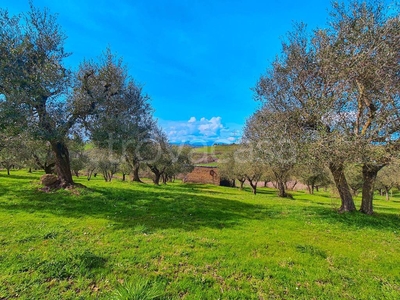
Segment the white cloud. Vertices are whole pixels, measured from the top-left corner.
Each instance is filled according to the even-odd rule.
[[[199,121],[198,129],[200,133],[201,134],[205,136],[218,136],[220,132],[220,130],[224,128],[224,127],[221,122],[221,117],[213,117],[209,120],[205,119],[206,118],[201,118],[200,123]]]
[[[203,117],[199,120],[192,116],[188,121],[159,121],[160,125],[164,130],[172,143],[201,143],[205,144],[222,143],[232,143],[237,142],[240,138],[240,131],[242,126],[238,124],[230,124],[229,127],[222,123],[222,118],[218,116],[208,119]]]

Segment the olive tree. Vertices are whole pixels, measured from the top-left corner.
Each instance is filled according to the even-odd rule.
[[[380,1],[364,2],[353,1],[348,5],[334,3],[329,24],[326,29],[315,30],[310,36],[304,25],[298,26],[283,44],[281,56],[277,58],[265,75],[261,77],[255,89],[257,97],[271,109],[278,111],[296,111],[302,128],[307,129],[310,145],[310,154],[326,162],[331,172],[342,201],[340,212],[356,210],[344,172],[346,164],[357,162],[363,165],[363,196],[361,211],[368,214],[372,213],[373,184],[377,173],[397,152],[397,139],[400,124],[399,89],[399,16],[397,11],[390,13]]]
[[[96,113],[86,115],[82,122],[89,133],[91,141],[99,148],[106,149],[114,153],[130,167],[134,181],[140,181],[139,170],[141,163],[141,154],[145,149],[155,127],[155,122],[153,118],[153,110],[149,102],[149,96],[144,93],[141,86],[128,75],[127,68],[120,59],[108,49],[97,61],[85,61],[80,67],[78,75],[78,83],[74,91],[75,104],[88,106],[96,102]]]
[[[51,147],[50,143],[40,140],[35,140],[31,138],[27,138],[24,142],[25,147],[29,150],[29,157],[27,161],[28,166],[31,168],[33,167],[42,169],[46,174],[54,174],[55,163],[54,154]]]
[[[69,163],[69,155],[65,140],[68,132],[75,120],[76,116],[68,113],[64,101],[71,83],[71,73],[64,65],[64,61],[69,55],[64,49],[65,36],[56,21],[56,17],[50,14],[47,10],[41,11],[37,9],[31,4],[30,11],[11,17],[6,10],[0,10],[0,66],[0,100],[5,103],[2,107],[15,111],[18,118],[8,119],[14,124],[20,122],[20,126],[26,126],[22,130],[31,131],[36,138],[49,142],[54,153],[57,174],[63,186],[73,184]]]
[[[86,159],[87,179],[90,180],[92,175],[98,172],[102,174],[105,181],[107,182],[111,182],[114,176],[119,170],[120,160],[115,154],[111,152],[106,149],[98,148],[93,148],[85,152]]]
[[[342,203],[340,211],[351,211],[355,210],[354,202],[344,174],[345,164],[348,157],[347,153],[348,143],[335,129],[336,115],[334,109],[334,89],[327,74],[329,71],[325,64],[318,64],[318,55],[323,43],[318,39],[311,39],[304,24],[298,24],[294,31],[288,34],[288,39],[282,43],[282,53],[267,70],[265,74],[261,76],[254,89],[256,98],[269,110],[278,114],[290,114],[295,123],[303,129],[305,145],[309,145],[304,152],[312,159],[325,162],[333,176],[334,181],[340,195]]]
[[[233,183],[237,179],[240,183],[239,189],[241,190],[243,189],[246,178],[244,170],[242,167],[243,160],[244,158],[241,152],[243,150],[240,148],[236,148],[234,152],[225,153],[222,158],[218,160],[218,166],[221,178],[225,178]],[[247,162],[247,157],[244,161]]]
[[[185,175],[193,171],[194,167],[191,157],[192,148],[188,146],[182,146],[170,145],[168,148],[170,156],[172,160],[172,164],[171,164],[166,168],[165,172],[162,176],[162,180],[165,185],[168,180],[173,180],[177,175],[181,174]]]
[[[398,159],[396,159],[386,166],[378,173],[376,181],[376,185],[375,189],[379,190],[382,196],[383,192],[384,193],[387,201],[389,201],[390,196],[389,194],[393,187],[398,186],[400,185],[400,165]]]
[[[70,161],[71,169],[75,176],[79,178],[79,171],[84,169],[86,164],[88,160],[88,158],[85,152],[85,143],[81,137],[77,134],[74,135],[74,136],[70,138],[68,142],[68,146],[70,150]]]
[[[4,144],[3,148],[0,151],[0,163],[6,170],[8,175],[10,175],[10,170],[15,167],[22,166],[29,156],[28,150],[25,146],[23,136],[19,135],[17,136],[7,137],[3,140]]]
[[[294,173],[295,177],[299,179],[303,183],[307,186],[309,194],[314,194],[315,189],[318,193],[319,187],[326,187],[331,184],[330,176],[329,175],[329,171],[324,165],[324,164],[318,161],[305,159],[297,164],[296,164]]]
[[[380,169],[388,164],[397,151],[398,135],[400,131],[400,67],[399,63],[400,43],[400,15],[396,6],[392,13],[383,2],[375,1],[361,2],[355,1],[347,5],[335,3],[333,7],[331,25],[328,29],[319,32],[320,37],[324,42],[324,47],[319,56],[330,69],[330,80],[334,86],[335,94],[335,111],[338,120],[336,126],[341,133],[348,136],[355,151],[355,160],[362,164],[363,182],[361,212],[368,214],[374,213],[372,204],[375,179]]]
[[[85,126],[89,135],[95,136],[98,132],[91,122],[107,120],[105,115],[124,102],[114,100],[129,98],[139,91],[131,81],[125,81],[126,73],[118,64],[114,64],[113,55],[108,51],[105,59],[97,63],[85,61],[80,67],[76,76],[64,65],[64,61],[70,55],[64,49],[65,35],[58,24],[55,15],[50,14],[48,10],[39,10],[31,3],[29,12],[14,16],[10,16],[6,10],[0,9],[0,115],[6,118],[6,122],[1,122],[0,127],[6,127],[13,131],[27,131],[35,139],[49,142],[54,155],[55,169],[62,188],[73,184],[70,163],[70,157],[67,143],[69,135],[74,126]],[[138,114],[132,114],[133,118]]]
[[[264,107],[257,111],[246,123],[243,138],[243,144],[252,150],[251,160],[258,165],[267,165],[273,173],[276,181],[280,197],[287,197],[286,188],[286,179],[300,157],[301,153],[301,131],[295,118],[288,112],[282,112],[272,111]]]
[[[159,128],[155,128],[152,134],[152,138],[146,142],[146,144],[142,146],[141,156],[145,164],[150,170],[153,174],[153,182],[155,185],[159,185],[161,177],[166,174],[167,170],[173,166],[174,158],[171,154],[171,146],[168,142],[166,134]]]

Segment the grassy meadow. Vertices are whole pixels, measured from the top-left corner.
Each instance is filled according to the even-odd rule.
[[[400,195],[388,202],[377,196],[375,203],[376,215],[366,216],[359,213],[339,214],[334,210],[340,206],[340,200],[322,192],[312,196],[302,192],[293,192],[294,200],[276,198],[274,190],[260,188],[258,196],[253,196],[249,190],[241,191],[235,188],[175,183],[159,186],[118,181],[105,183],[101,177],[94,178],[88,183],[85,177],[75,180],[86,185],[86,189],[48,193],[40,192],[38,182],[41,173],[13,172],[9,177],[1,170],[0,175],[0,299],[400,299]]]
[[[203,166],[214,167],[218,166],[218,162],[223,156],[233,152],[237,149],[237,145],[233,144],[231,145],[218,145],[198,147],[193,147],[191,153],[191,158],[195,163],[195,165],[199,166]],[[211,160],[211,162],[208,161]]]

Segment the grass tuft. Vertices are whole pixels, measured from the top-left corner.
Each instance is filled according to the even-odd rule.
[[[153,300],[160,299],[164,294],[164,286],[160,283],[156,282],[152,282],[148,279],[142,278],[137,278],[137,279],[122,283],[114,292],[111,297],[112,300]]]

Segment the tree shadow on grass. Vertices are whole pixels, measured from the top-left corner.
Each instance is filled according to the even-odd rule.
[[[263,195],[267,195],[271,196],[278,197],[278,190],[276,189],[260,187],[258,187],[257,190],[257,194]],[[245,189],[247,190],[247,188],[249,192],[252,192],[251,189],[246,187]]]
[[[362,213],[358,211],[349,213],[339,213],[336,209],[330,208],[322,203],[320,205],[307,208],[310,212],[314,213],[326,222],[334,224],[341,223],[345,225],[350,229],[356,230],[359,229],[368,228],[380,230],[390,231],[392,232],[400,230],[400,211],[393,208],[380,208],[378,212],[373,215],[367,215]]]
[[[22,175],[13,174],[12,171],[10,175],[8,175],[4,173],[2,175],[0,172],[0,182],[2,179],[13,180],[25,180],[23,181],[29,180],[33,180],[38,181],[41,175],[45,174],[43,173],[29,173]]]
[[[0,197],[8,193],[9,192],[9,188],[1,184],[0,185]]]
[[[114,187],[96,187],[84,190],[80,196],[74,196],[65,191],[59,191],[55,193],[45,193],[33,190],[27,190],[16,196],[20,199],[11,203],[0,201],[0,209],[7,210],[14,212],[26,211],[52,214],[57,216],[75,218],[88,217],[107,219],[114,223],[114,228],[133,228],[139,225],[144,225],[151,231],[160,229],[179,228],[185,230],[195,230],[202,227],[217,228],[227,228],[235,226],[245,220],[254,219],[264,219],[270,217],[279,217],[279,211],[272,210],[260,215],[261,208],[265,212],[268,208],[258,205],[249,204],[234,200],[227,200],[220,197],[213,197],[196,191],[188,190],[184,187],[179,189],[171,189],[160,187],[151,187],[147,191]]]
[[[278,219],[283,218],[281,212],[281,206],[265,205],[259,205],[230,199],[231,194],[238,197],[237,189],[227,188],[216,188],[212,186],[195,184],[166,186],[141,185],[138,189],[127,183],[126,187],[104,186],[97,186],[81,190],[81,196],[76,196],[66,191],[60,191],[53,193],[44,193],[21,181],[22,187],[15,189],[0,185],[0,195],[13,191],[13,202],[0,198],[0,209],[7,210],[12,213],[24,212],[35,213],[35,212],[52,214],[56,216],[74,218],[91,217],[109,220],[114,223],[114,228],[134,228],[139,225],[144,226],[152,231],[160,229],[179,228],[186,230],[195,230],[202,227],[217,228],[224,228],[233,227],[247,220],[255,220]],[[297,214],[308,213],[333,224],[342,223],[351,228],[375,228],[393,231],[400,230],[400,220],[399,211],[394,208],[386,207],[379,207],[378,213],[373,216],[367,216],[360,213],[340,214],[328,203],[296,198],[292,201],[308,203],[301,211],[295,206],[290,214]],[[259,189],[259,196],[276,197],[276,191],[272,189]],[[15,179],[32,179],[37,180],[37,176],[26,176],[10,175]],[[245,190],[242,195],[252,195],[250,191]]]

